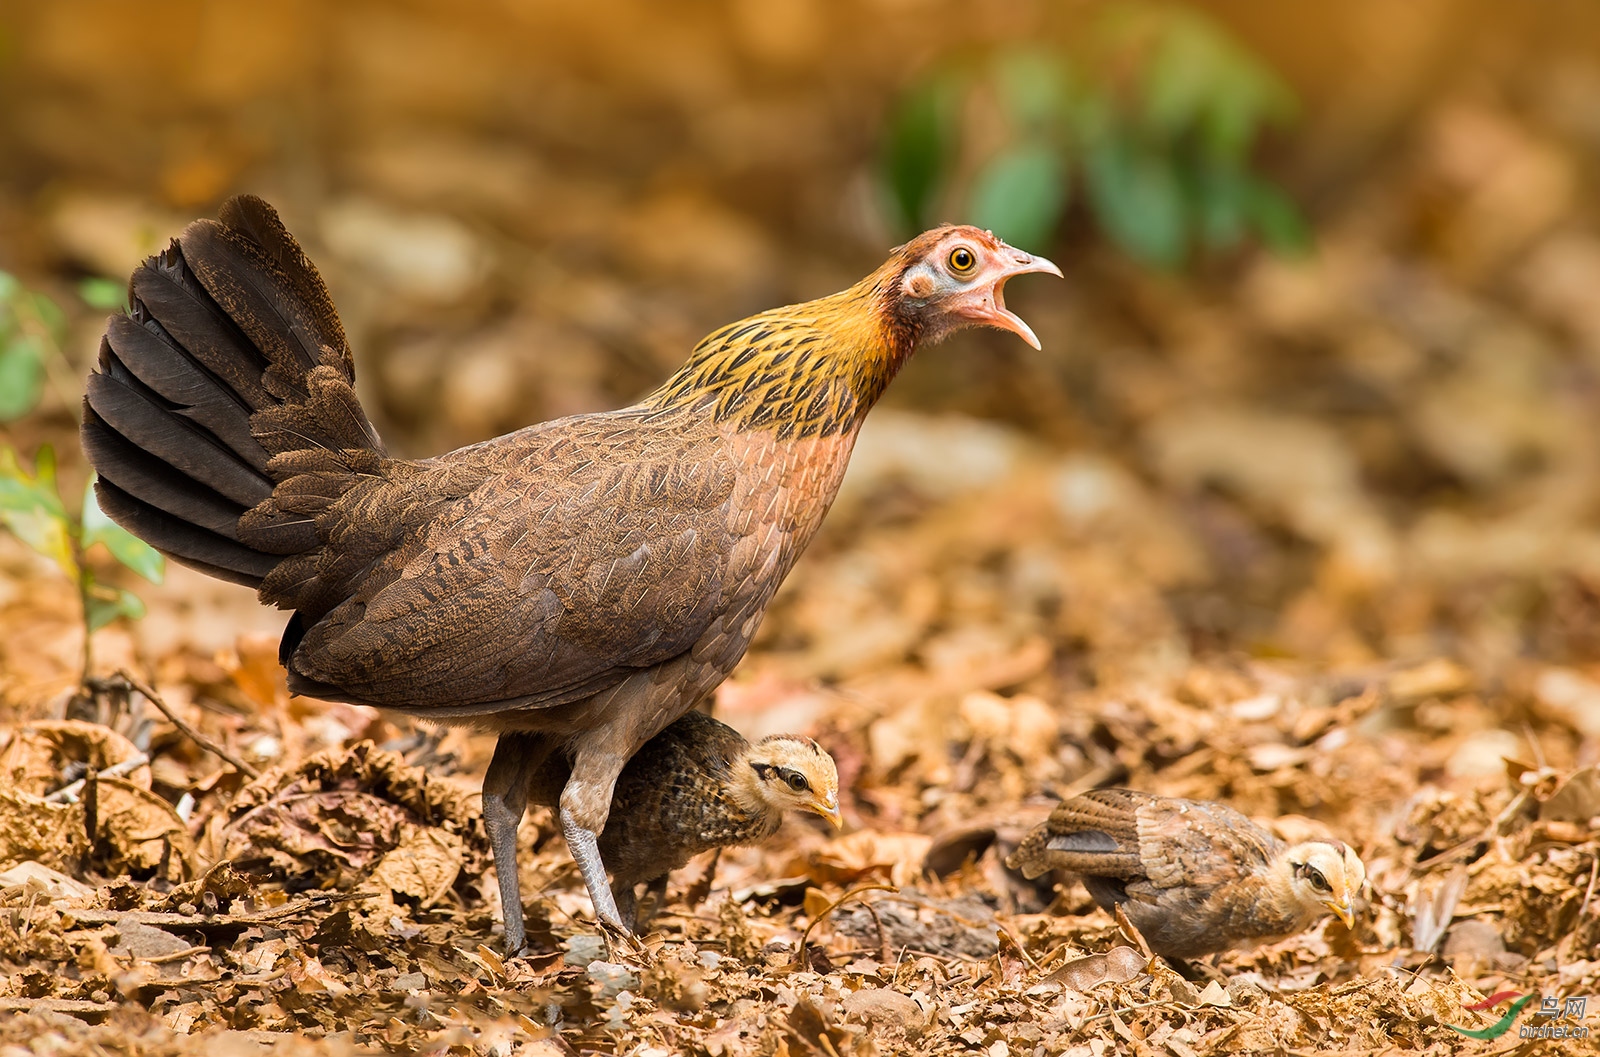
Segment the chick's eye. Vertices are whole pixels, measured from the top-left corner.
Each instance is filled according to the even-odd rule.
[[[1308,878],[1311,884],[1316,890],[1325,892],[1330,890],[1330,886],[1323,874],[1319,871],[1315,869],[1308,869]]]
[[[975,254],[968,248],[963,245],[954,249],[949,255],[948,262],[951,270],[957,273],[966,273],[971,271],[977,263]]]
[[[810,788],[806,778],[798,772],[791,771],[786,776],[787,783],[792,790],[798,793],[805,792]]]

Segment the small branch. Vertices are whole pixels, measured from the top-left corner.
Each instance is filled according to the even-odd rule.
[[[871,891],[885,891],[897,894],[898,889],[891,885],[879,883],[869,883],[849,890],[814,916],[801,935],[794,961],[794,965],[803,965],[807,941],[814,928],[833,913],[841,905]]]
[[[880,916],[872,903],[862,899],[861,904],[868,912],[872,918],[876,927],[879,943],[878,958],[881,964],[888,965],[893,961],[891,947],[887,931]]]
[[[178,730],[204,749],[222,759],[236,770],[252,779],[259,778],[261,771],[232,753],[217,742],[203,734],[179,717],[154,689],[138,680],[124,669],[118,671],[117,676],[155,705]]]
[[[141,767],[148,765],[150,761],[149,756],[141,752],[117,764],[97,772],[96,778],[118,778],[123,777]],[[86,778],[81,778],[45,796],[46,803],[75,803],[78,795],[86,784]]]

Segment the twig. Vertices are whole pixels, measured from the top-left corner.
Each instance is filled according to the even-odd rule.
[[[157,964],[161,964],[184,960],[203,953],[209,953],[211,947],[200,945],[162,955],[141,959]]]
[[[200,732],[178,716],[153,688],[138,680],[123,668],[117,672],[117,677],[154,704],[178,730],[205,750],[217,756],[241,773],[252,779],[260,778],[261,771],[233,754],[219,743]]]
[[[150,758],[144,753],[140,752],[119,763],[97,772],[96,778],[120,778],[150,763]],[[81,778],[49,794],[44,798],[46,803],[74,803],[87,782],[87,778]]]
[[[1146,958],[1147,962],[1153,958],[1152,951],[1143,935],[1127,916],[1121,903],[1116,903],[1114,917],[1120,929],[1128,939],[1132,941],[1142,955]]]
[[[869,913],[875,924],[879,941],[878,957],[881,963],[886,964],[890,961],[891,947],[887,931],[878,913],[871,902],[862,901],[862,905]]]
[[[1129,1012],[1158,1006],[1171,1004],[1171,999],[1162,999],[1141,1003],[1136,1003],[1125,1006],[1111,1008],[1087,1017],[1076,1027],[1080,1027],[1099,1019],[1109,1017],[1121,1012]]]
[[[809,936],[814,928],[844,903],[870,891],[887,891],[893,893],[898,892],[894,886],[881,883],[871,883],[851,889],[814,916],[802,934],[796,951],[795,964],[803,964],[804,954]]]

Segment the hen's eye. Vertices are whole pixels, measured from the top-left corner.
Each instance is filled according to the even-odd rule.
[[[787,783],[793,792],[802,793],[809,789],[809,784],[805,776],[796,771],[789,771],[784,776]]]
[[[962,246],[954,249],[950,254],[948,260],[951,270],[957,273],[965,273],[971,271],[977,263],[975,254],[968,247]]]

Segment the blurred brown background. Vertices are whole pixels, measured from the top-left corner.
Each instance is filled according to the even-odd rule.
[[[549,416],[617,405],[652,387],[712,326],[760,308],[837,289],[872,267],[896,238],[874,178],[885,122],[898,92],[933,62],[1020,42],[1069,42],[1105,6],[1097,3],[779,0],[684,3],[123,3],[58,0],[0,6],[0,264],[73,310],[71,355],[86,367],[101,324],[70,293],[78,276],[121,276],[186,222],[241,189],[275,201],[327,274],[358,350],[364,394],[397,450],[422,455]],[[1249,251],[1201,261],[1170,277],[1137,269],[1076,215],[1051,246],[1069,281],[1017,283],[1012,299],[1045,341],[1040,354],[1001,334],[972,334],[922,355],[888,397],[890,406],[997,421],[1007,440],[1086,460],[1150,502],[1135,520],[1169,527],[1182,555],[1147,573],[1179,646],[1355,662],[1444,652],[1502,676],[1528,655],[1575,665],[1594,660],[1600,557],[1595,466],[1600,330],[1600,244],[1593,231],[1593,177],[1600,150],[1600,11],[1580,1],[1514,5],[1475,0],[1289,5],[1263,0],[1199,4],[1289,82],[1303,105],[1298,121],[1268,139],[1262,163],[1304,207],[1317,249],[1299,261]],[[70,452],[70,394],[49,392],[42,412],[6,430],[23,449],[52,438]],[[909,459],[949,476],[921,420],[885,419],[882,436],[910,431],[888,463],[904,484]],[[928,503],[913,481],[860,515],[892,532]]]
[[[1106,1010],[1050,1005],[993,931],[965,952],[955,977],[915,952],[946,950],[931,924],[881,979],[926,993],[949,1052],[1060,1052],[1068,1039],[1178,1053],[1472,1047],[1443,1025],[1492,1022],[1462,1009],[1486,993],[1600,991],[1594,899],[1600,761],[1600,7],[1591,0],[1211,0],[1167,9],[1213,19],[1291,87],[1299,115],[1260,139],[1257,170],[1300,204],[1312,246],[1279,257],[1249,245],[1190,256],[1182,268],[1148,269],[1108,236],[1076,169],[1067,213],[1038,248],[1064,267],[1012,284],[1011,305],[1036,328],[1043,351],[1006,334],[968,333],[919,354],[868,422],[824,531],[777,598],[749,655],[718,693],[716,713],[750,735],[812,730],[839,760],[846,833],[828,839],[806,827],[723,858],[721,890],[751,895],[680,919],[684,935],[715,942],[719,920],[752,952],[862,879],[960,898],[918,921],[1001,921],[1041,958],[1105,947],[1112,926],[1065,890],[1027,889],[1001,866],[1002,851],[1053,799],[1097,784],[1224,800],[1260,816],[1307,815],[1351,843],[1367,862],[1373,901],[1353,934],[1335,925],[1262,957],[1264,985],[1229,1003],[1121,989]],[[67,311],[66,339],[40,404],[0,430],[28,462],[45,442],[61,452],[64,496],[82,495],[74,416],[105,313],[81,299],[83,279],[117,282],[193,218],[251,190],[277,205],[331,285],[357,355],[362,397],[393,451],[423,456],[548,417],[617,406],[654,386],[719,324],[848,286],[903,236],[883,189],[882,161],[902,101],[930,70],[1017,48],[1072,49],[1111,11],[1138,0],[0,1],[0,267]],[[285,615],[258,607],[250,592],[172,566],[158,588],[91,553],[102,580],[138,591],[150,612],[95,634],[93,668],[144,672],[190,721],[261,769],[345,758],[362,738],[399,746],[427,768],[428,787],[463,786],[488,760],[488,739],[452,731],[439,746],[374,710],[288,696],[275,651]],[[284,1004],[225,988],[125,991],[96,1043],[105,1052],[192,1053],[187,1031],[216,1024],[426,1047],[409,1034],[419,964],[443,997],[479,987],[479,970],[413,953],[494,942],[497,892],[469,857],[452,896],[405,912],[431,930],[414,944],[384,890],[381,911],[330,903],[318,950],[337,976],[359,946],[361,968],[325,996],[273,954],[216,954]],[[0,530],[0,737],[63,714],[80,685],[85,643],[78,594],[52,563]],[[172,832],[220,833],[243,779],[148,713],[119,717],[154,758],[145,793]],[[125,975],[102,985],[60,972],[101,941],[11,906],[0,931],[14,986],[115,1006]],[[713,988],[762,1054],[780,1051],[775,996],[828,979],[769,961]],[[540,850],[524,882],[564,937],[588,913],[548,819],[524,827]],[[862,907],[842,907],[823,936],[841,960],[880,942]],[[26,852],[98,883],[154,870],[70,857],[60,846]],[[722,1012],[687,1013],[667,1037],[707,1042]],[[0,1018],[0,1039],[36,1044],[35,1020]],[[570,1005],[567,1032],[617,1030]],[[34,775],[40,796],[69,780],[57,761]],[[982,141],[987,110],[961,116]]]

